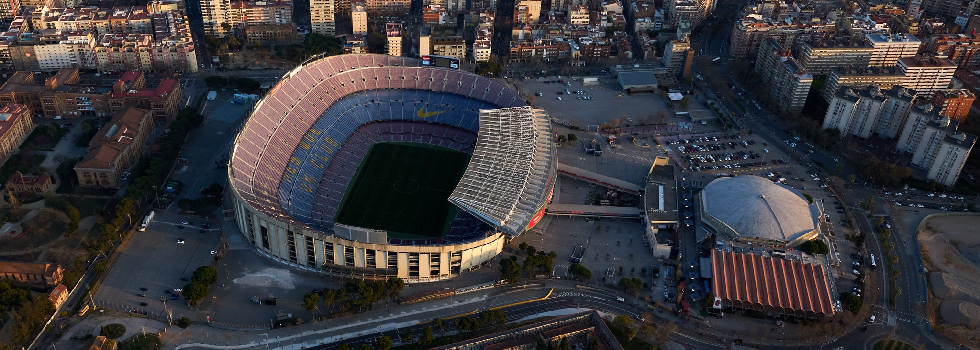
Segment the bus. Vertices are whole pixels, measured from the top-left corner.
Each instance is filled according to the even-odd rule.
[[[155,211],[151,211],[144,219],[141,224],[138,230],[138,231],[142,232],[146,231],[147,226],[155,215]]]
[[[870,265],[873,269],[874,268],[876,267],[876,262],[874,254],[871,254],[870,257]]]

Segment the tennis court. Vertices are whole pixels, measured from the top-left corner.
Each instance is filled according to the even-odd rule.
[[[455,212],[455,207],[447,200],[464,172],[469,160],[468,154],[441,147],[415,143],[375,143],[362,161],[337,211],[336,222],[348,225],[389,231],[389,236],[399,238],[438,237],[443,235]]]

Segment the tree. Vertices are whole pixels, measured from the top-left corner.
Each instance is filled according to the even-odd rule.
[[[338,350],[351,350],[350,346],[346,343],[339,345],[337,349]]]
[[[577,141],[577,135],[573,133],[569,133],[567,136],[568,141],[572,142]]]
[[[401,342],[406,344],[409,343],[413,342],[415,337],[413,328],[409,328],[400,334],[400,338]]]
[[[225,23],[221,23],[221,28],[226,32],[231,32],[232,28],[232,26],[227,22],[223,22]]]
[[[590,270],[583,265],[579,263],[573,263],[569,269],[572,275],[585,279],[591,279],[592,274]]]
[[[320,298],[319,294],[311,293],[305,293],[303,299],[303,303],[302,305],[304,309],[308,311],[312,311],[317,308],[318,302],[319,304]]]
[[[513,283],[518,281],[521,276],[521,267],[517,262],[512,259],[501,259],[501,279],[507,283]]]
[[[433,340],[433,331],[431,326],[427,326],[423,328],[423,332],[418,342],[421,345],[426,345],[430,344]]]
[[[681,108],[686,109],[688,108],[689,104],[689,98],[685,96],[679,101]]]
[[[558,347],[558,350],[569,350],[569,343],[567,337],[562,337]]]
[[[624,334],[628,339],[630,342],[636,334],[633,320],[630,316],[626,315],[619,315],[614,318],[613,323],[613,327]]]
[[[436,318],[432,320],[432,324],[437,328],[438,328],[440,332],[444,331],[445,329],[444,320],[441,318]]]
[[[372,348],[370,345],[366,344],[360,344],[357,349],[358,350],[372,350]]]
[[[211,266],[202,266],[197,269],[194,272],[191,279],[192,281],[200,283],[204,285],[210,285],[216,282],[217,278],[217,272],[215,268]]]
[[[68,205],[65,212],[69,219],[69,223],[65,227],[65,232],[68,234],[72,234],[77,230],[80,219],[80,213],[78,209],[72,205]]]
[[[190,326],[191,322],[192,321],[188,318],[186,317],[182,317],[178,319],[177,323],[178,327],[182,328],[186,328]]]
[[[207,285],[194,281],[185,285],[182,291],[183,296],[192,304],[195,304],[203,300],[209,293],[209,289]]]
[[[474,72],[479,75],[493,77],[500,77],[502,70],[502,65],[498,62],[486,61],[488,62],[479,62]]]
[[[381,336],[376,339],[374,350],[390,350],[393,346],[393,342],[391,338],[387,336]]]
[[[855,295],[849,292],[845,292],[840,294],[840,300],[842,308],[846,309],[856,314],[859,312],[863,304],[863,300]]]
[[[330,55],[336,55],[342,52],[341,48],[343,44],[340,39],[332,36],[328,36],[315,33],[308,33],[304,39],[303,45],[306,55],[315,55],[323,53]]]
[[[229,81],[223,77],[219,76],[211,76],[206,78],[205,77],[205,82],[210,89],[217,89],[222,88],[226,86]]]
[[[621,278],[618,283],[618,286],[626,292],[634,295],[642,289],[643,285],[642,279],[634,278]]]

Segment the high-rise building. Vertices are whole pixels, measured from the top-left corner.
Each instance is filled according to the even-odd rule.
[[[910,110],[901,129],[900,137],[896,145],[896,152],[909,153],[914,152],[928,122],[942,118],[939,113],[939,109],[928,103],[916,103]]]
[[[590,13],[587,7],[583,5],[582,5],[571,8],[568,13],[568,20],[570,25],[577,26],[587,26],[590,21]]]
[[[408,12],[410,8],[410,0],[365,0],[368,14],[373,15],[400,15]]]
[[[756,69],[763,81],[769,88],[769,93],[783,113],[794,113],[800,111],[805,104],[808,92],[814,77],[809,73],[793,58],[787,49],[783,49],[776,40],[770,39],[760,46]]]
[[[250,1],[233,1],[229,7],[227,19],[233,30],[237,30],[243,33],[249,26],[258,25],[283,25],[294,26],[292,15],[293,13],[292,0],[264,1],[248,0]]]
[[[332,36],[336,34],[336,23],[335,18],[336,4],[335,0],[310,0],[311,31],[318,34],[327,35]]]
[[[921,58],[915,57],[903,57],[898,60],[898,68],[905,77],[905,81],[901,85],[905,87],[913,89],[920,94],[930,94],[936,91],[944,90],[948,88],[957,66],[945,58],[939,58],[925,57]]]
[[[230,0],[200,0],[200,5],[202,16],[204,29],[206,34],[218,37],[223,37],[228,34],[224,24],[230,25],[229,20]]]
[[[351,16],[352,20],[353,34],[367,34],[368,23],[367,16],[366,6],[363,1],[354,1],[351,5]]]
[[[866,138],[876,134],[883,138],[894,138],[901,126],[914,98],[914,93],[897,86],[884,92],[875,86],[868,86],[861,89],[856,89],[846,86],[838,90],[834,97],[830,102],[823,123],[823,129],[838,129],[842,136],[854,136]]]
[[[402,24],[398,23],[386,23],[386,34],[387,38],[386,47],[386,54],[394,56],[402,56]]]
[[[944,17],[951,19],[955,17],[963,9],[964,1],[962,0],[922,0],[922,7],[925,13],[929,15],[934,15]]]
[[[938,91],[934,93],[931,101],[933,105],[941,109],[939,114],[952,119],[957,122],[961,123],[965,121],[976,98],[976,97],[969,89],[953,89],[951,90]]]
[[[841,39],[829,39],[831,40],[813,41],[805,41],[800,44],[800,62],[811,74],[820,75],[828,75],[835,67],[868,67],[874,49],[869,45],[861,41],[856,41]]]
[[[10,24],[20,11],[21,5],[21,0],[0,0],[0,26],[5,27]]]
[[[871,45],[873,49],[869,62],[869,66],[894,66],[899,58],[916,56],[921,42],[913,36],[908,34],[879,34],[875,33],[866,35],[867,40]]]
[[[663,63],[670,71],[676,75],[684,77],[689,76],[691,68],[689,62],[693,62],[693,56],[694,52],[687,40],[673,40],[667,43],[663,56]]]
[[[419,49],[419,56],[432,55],[432,45],[431,41],[432,37],[432,28],[428,26],[420,26]]]
[[[926,179],[933,180],[946,186],[954,185],[976,140],[976,136],[957,131],[958,122],[945,117],[928,121],[913,149],[911,164],[916,167],[926,170]]]

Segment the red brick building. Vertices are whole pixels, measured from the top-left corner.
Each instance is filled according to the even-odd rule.
[[[955,64],[960,68],[975,67],[980,65],[980,55],[977,54],[980,52],[980,37],[974,35],[958,34],[952,34],[948,35],[940,35],[934,38],[927,46],[927,52],[931,53],[939,57],[946,58]]]
[[[965,121],[970,111],[972,105],[975,101],[976,97],[970,90],[964,89],[951,89],[953,90],[940,91],[933,94],[932,103],[935,106],[941,108],[940,114],[948,117],[961,123]]]

